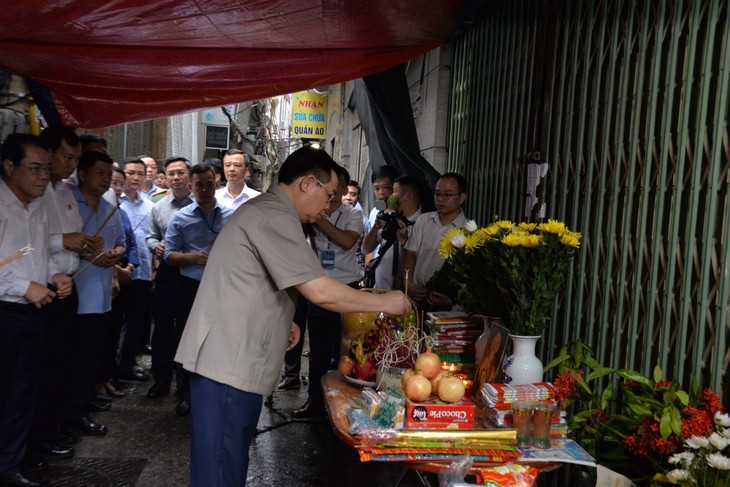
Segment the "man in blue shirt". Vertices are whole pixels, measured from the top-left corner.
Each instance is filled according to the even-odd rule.
[[[146,243],[146,238],[149,226],[149,218],[153,203],[143,196],[141,189],[145,179],[145,163],[137,158],[127,158],[122,161],[126,184],[124,192],[119,199],[121,208],[129,217],[137,246],[137,251],[139,262],[139,267],[134,269],[131,280],[124,289],[125,297],[125,322],[124,326],[125,330],[119,362],[119,378],[129,380],[140,380],[144,381],[148,379],[146,375],[137,371],[136,353],[139,347],[141,333],[149,327],[152,285],[152,254]]]
[[[83,223],[82,231],[89,235],[104,237],[102,251],[81,256],[80,267],[74,277],[79,296],[78,319],[80,342],[73,378],[73,383],[70,389],[71,403],[67,417],[69,426],[86,435],[104,435],[107,431],[106,427],[92,421],[88,414],[87,409],[91,401],[92,386],[98,378],[102,366],[104,347],[111,329],[110,317],[114,268],[125,252],[125,236],[120,216],[115,207],[102,197],[110,188],[113,161],[106,153],[92,151],[81,154],[78,167],[79,186],[72,188],[77,200],[79,213]]]
[[[180,338],[196,295],[210,251],[216,238],[233,211],[217,202],[215,195],[216,191],[215,173],[212,167],[200,163],[191,169],[191,183],[195,201],[174,214],[166,231],[165,240],[164,259],[170,266],[180,266],[180,280],[176,300],[176,338]],[[175,413],[182,417],[189,414],[190,407],[189,400],[188,373],[178,364],[177,369],[177,391],[179,398]]]

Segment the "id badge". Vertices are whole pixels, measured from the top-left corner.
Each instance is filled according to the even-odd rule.
[[[321,250],[321,264],[324,269],[333,270],[335,263],[335,252],[332,250]]]

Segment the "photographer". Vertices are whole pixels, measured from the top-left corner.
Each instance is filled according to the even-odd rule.
[[[364,255],[374,251],[376,247],[380,244],[380,252],[368,265],[366,272],[366,281],[375,279],[373,287],[381,289],[399,289],[401,276],[402,262],[402,247],[407,242],[412,224],[421,213],[418,180],[411,176],[400,176],[394,180],[392,196],[397,200],[397,211],[390,209],[378,214],[372,227],[363,239],[361,249]]]

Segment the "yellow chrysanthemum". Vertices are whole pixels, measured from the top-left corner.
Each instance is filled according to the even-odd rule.
[[[503,237],[501,241],[504,245],[512,247],[522,246],[525,239],[525,234],[518,232],[513,232],[507,234]]]
[[[446,232],[442,238],[438,248],[438,253],[445,261],[452,257],[457,250],[452,241],[455,236],[459,235],[464,236],[463,230],[458,228],[454,228]]]
[[[500,220],[493,223],[501,229],[510,229],[515,227],[515,225],[512,221],[506,220]]]
[[[565,223],[560,221],[554,220],[549,219],[547,223],[543,223],[538,226],[539,230],[543,232],[555,234],[560,235],[564,234],[567,230]]]
[[[518,228],[521,230],[528,232],[533,232],[537,226],[537,224],[535,223],[522,222],[518,224]]]
[[[490,225],[483,229],[484,233],[489,237],[493,237],[499,233],[501,229],[501,227],[495,223],[490,224]]]
[[[560,241],[563,245],[578,248],[580,247],[580,234],[575,232],[568,232],[563,234]]]
[[[531,234],[527,233],[523,238],[523,246],[527,248],[535,248],[539,246],[543,239],[542,235]]]
[[[479,237],[476,233],[471,234],[465,237],[465,244],[464,246],[465,252],[470,253],[474,251],[475,249],[480,247],[484,245],[485,241]]]

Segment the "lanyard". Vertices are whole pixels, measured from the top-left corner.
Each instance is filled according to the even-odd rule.
[[[333,224],[336,228],[338,223],[341,216],[342,216],[342,212],[340,210],[334,223]],[[331,247],[331,242],[329,238],[328,237],[324,237],[327,239],[327,249],[329,250]]]
[[[214,230],[215,223],[217,216],[219,212],[219,208],[216,206],[213,210],[213,215],[212,222],[208,223],[206,216],[199,205],[196,209],[201,217],[208,230],[215,235],[218,235],[219,231]]]

